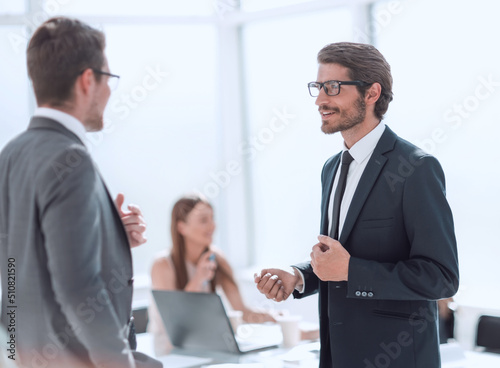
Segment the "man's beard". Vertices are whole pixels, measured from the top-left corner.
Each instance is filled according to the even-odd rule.
[[[325,134],[332,134],[350,129],[359,124],[363,122],[366,116],[366,105],[364,99],[360,96],[354,103],[351,109],[342,111],[342,112],[337,108],[320,107],[320,111],[332,111],[338,114],[336,122],[331,122],[327,123],[323,122],[321,129]]]
[[[100,131],[102,130],[104,125],[103,120],[103,112],[101,112],[98,104],[97,101],[94,101],[91,106],[91,110],[89,112],[86,120],[85,123],[86,130],[89,132],[95,132]]]

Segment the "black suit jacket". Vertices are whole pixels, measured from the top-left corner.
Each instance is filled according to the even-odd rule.
[[[319,292],[321,344],[320,367],[351,368],[397,367],[404,368],[436,368],[440,366],[436,300],[455,295],[459,279],[457,252],[452,214],[445,196],[445,179],[440,165],[436,159],[399,137],[386,127],[363,173],[348,211],[339,241],[351,255],[347,282],[323,282],[314,274],[310,263],[295,265],[304,273],[305,287],[303,295],[295,291],[294,296],[300,298]],[[328,235],[328,205],[334,177],[341,157],[339,153],[326,161],[322,174],[321,234]]]

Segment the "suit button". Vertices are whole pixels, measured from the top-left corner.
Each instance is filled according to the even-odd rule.
[[[373,292],[368,292],[368,297],[373,297],[374,296]]]
[[[132,279],[128,280],[128,286],[132,286],[134,282],[134,281],[133,277]]]
[[[367,296],[367,292],[362,292],[362,297],[366,297]]]
[[[357,296],[361,296],[361,292],[360,291],[356,291],[355,294]]]

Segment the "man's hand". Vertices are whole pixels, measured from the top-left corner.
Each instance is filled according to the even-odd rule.
[[[120,216],[126,230],[127,235],[130,247],[133,248],[145,243],[147,240],[144,235],[146,229],[146,225],[142,216],[142,212],[138,206],[131,204],[127,205],[129,212],[123,212],[121,208],[124,202],[124,195],[120,192],[115,199],[115,203]]]
[[[298,283],[301,282],[301,278],[297,272],[297,271],[290,272],[279,269],[263,269],[259,275],[255,273],[254,280],[258,290],[265,295],[268,299],[272,299],[279,302],[286,300],[293,291]]]
[[[319,243],[313,246],[311,254],[311,263],[314,273],[323,281],[347,281],[350,255],[338,241],[323,235],[318,236]]]

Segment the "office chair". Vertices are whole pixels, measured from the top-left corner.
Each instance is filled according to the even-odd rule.
[[[500,317],[483,315],[479,318],[477,328],[476,342],[476,346],[484,347],[486,351],[497,353],[500,353]]]
[[[138,334],[147,332],[147,326],[149,318],[148,315],[148,311],[147,307],[141,307],[133,310],[133,313],[135,328],[136,333]]]

